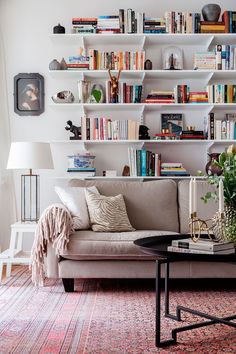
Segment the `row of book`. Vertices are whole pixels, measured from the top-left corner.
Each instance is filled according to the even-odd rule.
[[[81,117],[81,136],[82,140],[139,140],[139,122],[131,120],[115,120],[113,121],[109,118],[101,117],[97,118],[93,118]]]
[[[236,45],[216,45],[214,51],[204,52],[199,52],[194,54],[194,69],[207,70],[235,70],[236,66]]]
[[[162,103],[164,104],[175,103],[175,99],[174,92],[169,90],[151,90],[151,91],[147,96],[147,98],[143,101],[146,103],[156,103],[160,104]]]
[[[166,28],[166,32],[169,33],[200,33],[200,25],[201,15],[200,13],[178,12],[171,11],[165,13]]]
[[[165,104],[180,103],[207,103],[208,101],[208,93],[205,91],[198,91],[192,92],[190,91],[190,87],[187,85],[177,85],[174,89],[174,91],[165,90],[161,91],[157,90],[152,90],[147,96],[147,97],[144,102],[147,103],[157,103],[161,104],[161,103]]]
[[[227,113],[223,119],[216,119],[214,112],[210,112],[209,114],[208,133],[208,139],[214,140],[236,140],[236,114],[234,113]]]
[[[89,18],[78,17],[76,18],[72,18],[72,33],[98,33],[102,34],[111,33],[113,34],[118,33],[236,33],[236,11],[225,11],[222,16],[222,20],[217,22],[201,21],[201,13],[183,12],[173,11],[165,12],[164,17],[162,18],[145,17],[144,12],[139,12],[130,8],[128,9],[119,9],[119,14],[115,15],[106,15]]]
[[[110,81],[106,81],[106,102],[109,103],[141,103],[142,99],[142,85],[128,85],[127,83],[119,81],[118,86],[119,87],[118,92],[118,97],[114,99],[111,95],[111,85],[112,85]]]
[[[163,176],[167,176],[171,177],[176,176],[189,176],[189,174],[185,168],[184,168],[182,163],[168,162],[164,163],[161,163],[161,171],[160,175]]]
[[[184,239],[176,240],[172,240],[172,242],[171,246],[168,246],[168,251],[171,252],[197,254],[221,255],[234,254],[235,252],[235,248],[233,243],[229,241],[222,241],[220,242],[214,241],[207,239],[201,239],[196,242],[195,242],[190,238],[186,238]]]
[[[215,85],[208,85],[207,87],[208,99],[209,103],[236,103],[236,83],[235,85],[229,84],[217,84]]]
[[[89,57],[84,55],[80,55],[76,56],[69,56],[66,64],[67,68],[67,70],[89,70]]]
[[[105,70],[109,69],[116,70],[144,70],[145,56],[145,51],[125,51],[109,52],[101,51],[93,49],[89,49],[89,70]]]
[[[150,176],[154,177],[162,175],[161,174],[161,155],[144,149],[139,150],[129,146],[128,151],[128,158],[130,170],[130,175],[131,177],[142,176]]]

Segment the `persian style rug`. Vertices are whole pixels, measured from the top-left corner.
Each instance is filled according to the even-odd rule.
[[[43,354],[72,353],[111,354],[184,353],[212,353],[236,353],[236,331],[232,328],[219,324],[178,334],[178,344],[167,348],[157,349],[154,344],[155,328],[155,294],[153,281],[129,280],[77,280],[75,293],[65,293],[60,280],[48,280],[45,287],[36,288],[31,284],[30,273],[25,266],[15,267],[13,275],[10,279],[6,279],[0,287],[0,354],[13,353],[18,354],[38,353]],[[175,306],[179,304],[192,307],[199,310],[225,316],[236,313],[236,295],[235,288],[211,287],[207,286],[203,291],[193,284],[187,287],[185,282],[181,282],[181,286],[177,284],[171,287],[171,309],[174,313]],[[171,328],[196,321],[199,319],[189,314],[183,314],[183,323],[163,318],[163,338],[169,338]]]

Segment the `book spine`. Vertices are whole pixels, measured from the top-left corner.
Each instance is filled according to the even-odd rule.
[[[141,176],[146,176],[146,165],[147,159],[146,150],[141,150]]]

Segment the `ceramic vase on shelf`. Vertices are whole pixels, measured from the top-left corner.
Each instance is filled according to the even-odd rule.
[[[208,153],[209,159],[208,163],[207,163],[205,168],[207,175],[212,174],[210,175],[215,175],[220,176],[222,173],[222,171],[220,167],[215,164],[215,161],[218,161],[220,154],[218,153],[210,153],[209,155]]]

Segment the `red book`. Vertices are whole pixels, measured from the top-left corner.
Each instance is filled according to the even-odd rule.
[[[229,33],[229,15],[228,11],[225,11],[222,15],[222,21],[224,22],[225,26],[225,33]]]
[[[96,22],[97,20],[97,18],[72,18],[72,21],[81,22]]]

